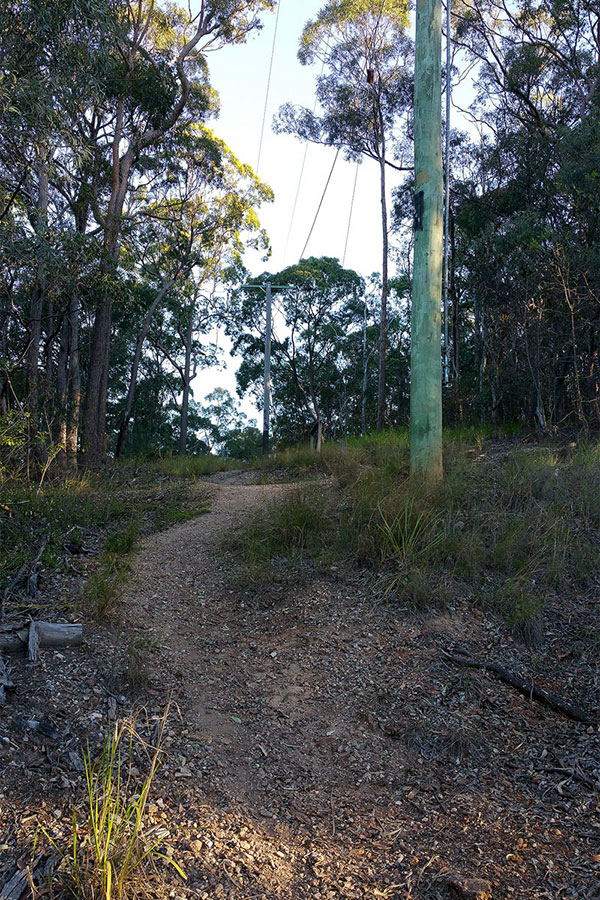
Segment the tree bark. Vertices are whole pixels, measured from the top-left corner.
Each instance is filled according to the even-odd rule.
[[[441,140],[441,0],[417,0],[416,15],[415,80],[415,106],[414,113],[416,202],[411,351],[411,417],[410,426],[411,448],[410,456],[411,473],[435,484],[443,477],[442,446],[441,323],[443,223],[442,218],[443,181]]]
[[[385,424],[386,402],[386,363],[387,341],[387,312],[388,290],[388,264],[389,248],[387,202],[386,191],[386,169],[384,136],[382,131],[381,137],[382,147],[382,154],[380,160],[380,183],[381,205],[382,239],[382,289],[380,323],[378,376],[377,431],[383,430]]]
[[[73,471],[77,471],[78,463],[78,443],[81,397],[81,380],[79,343],[80,327],[80,302],[78,293],[74,290],[71,294],[68,316],[69,352],[68,388],[68,409],[66,443],[68,467]]]
[[[46,160],[39,158],[37,167],[38,181],[38,193],[34,224],[37,241],[37,276],[32,292],[29,317],[29,344],[26,361],[27,383],[27,408],[32,418],[31,437],[36,433],[39,408],[39,390],[40,374],[39,369],[42,326],[42,316],[46,287],[45,264],[45,250],[43,244],[46,238],[49,191],[49,184]]]
[[[69,344],[69,325],[68,314],[64,316],[61,329],[59,350],[56,368],[56,392],[59,415],[57,434],[57,442],[60,450],[57,460],[63,470],[67,463],[67,435],[68,403],[68,378]]]
[[[135,395],[139,365],[144,344],[155,312],[159,304],[174,283],[175,279],[171,279],[163,285],[155,297],[147,312],[137,339],[136,348],[132,365],[127,396],[123,416],[120,427],[115,453],[116,459],[120,456],[127,436]]]
[[[194,307],[192,306],[189,317],[185,343],[185,358],[183,384],[179,448],[179,452],[182,456],[186,455],[188,426],[188,419],[190,388],[191,374],[191,363],[194,317]]]

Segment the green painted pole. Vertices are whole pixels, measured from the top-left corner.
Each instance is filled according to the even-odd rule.
[[[442,437],[441,303],[442,297],[443,243],[443,186],[441,125],[441,0],[416,0],[416,19],[414,120],[415,152],[415,232],[411,334],[411,386],[410,457],[411,473],[433,484],[443,477]]]

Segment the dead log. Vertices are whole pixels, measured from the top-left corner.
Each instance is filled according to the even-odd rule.
[[[0,626],[0,652],[17,652],[21,650],[26,650],[36,658],[37,654],[37,648],[52,648],[78,646],[82,643],[83,635],[82,624],[58,624],[39,621],[34,622],[21,622],[10,625]]]
[[[487,670],[495,674],[503,682],[513,687],[523,695],[538,702],[571,719],[589,725],[594,724],[594,721],[583,708],[570,703],[559,696],[542,688],[533,681],[525,679],[513,673],[496,663],[487,661],[483,661],[472,658],[460,651],[458,656],[442,649],[444,657],[459,665]]]

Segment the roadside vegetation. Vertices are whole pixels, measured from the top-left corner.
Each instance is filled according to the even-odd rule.
[[[84,758],[86,791],[85,806],[73,812],[69,840],[55,836],[45,827],[40,827],[41,834],[57,853],[59,864],[53,878],[54,891],[60,891],[60,896],[86,900],[111,899],[120,900],[129,896],[151,896],[146,884],[159,859],[174,867],[183,879],[185,874],[177,863],[161,849],[165,838],[153,833],[147,810],[156,775],[164,756],[162,745],[169,711],[168,707],[161,717],[150,720],[139,711],[126,721],[117,723],[107,736],[100,754],[94,761],[88,748]]]
[[[378,593],[391,601],[420,606],[439,604],[457,595],[499,611],[514,628],[526,631],[541,609],[548,592],[587,588],[600,565],[600,443],[586,442],[565,447],[486,442],[486,431],[447,432],[445,444],[446,478],[441,486],[416,485],[408,479],[408,440],[405,432],[393,432],[348,442],[346,446],[326,445],[319,459],[302,449],[278,455],[277,462],[315,476],[303,482],[278,502],[262,510],[232,538],[231,546],[244,562],[244,577],[253,581],[273,578],[289,567],[290,561],[300,564],[309,560],[325,568],[343,561],[370,568],[376,578]],[[329,479],[330,487],[324,490],[324,477]]]
[[[87,580],[83,590],[83,601],[93,613],[105,616],[112,608],[127,574],[130,556],[141,536],[204,513],[208,510],[207,493],[197,479],[226,467],[227,463],[215,457],[207,456],[181,459],[171,458],[154,460],[132,459],[109,466],[101,472],[88,471],[74,475],[54,474],[41,481],[16,469],[0,472],[0,598],[8,590],[5,612],[20,613],[11,596],[22,579],[26,577],[33,562],[47,574],[54,572],[81,572],[80,559],[90,560]],[[25,599],[28,611],[35,606],[35,598]]]

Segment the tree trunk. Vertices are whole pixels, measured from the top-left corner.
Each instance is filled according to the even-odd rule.
[[[111,300],[107,297],[102,297],[97,305],[91,339],[90,354],[83,419],[84,448],[86,463],[93,466],[101,462],[106,451],[106,414],[112,307]]]
[[[74,290],[71,294],[68,313],[69,355],[68,386],[68,409],[66,442],[68,466],[72,471],[76,471],[78,466],[78,443],[81,400],[81,380],[79,343],[80,329],[80,302],[78,293]]]
[[[137,339],[136,348],[132,365],[128,390],[123,416],[120,427],[115,453],[116,459],[120,456],[127,436],[135,395],[139,365],[144,344],[155,312],[159,304],[174,283],[174,278],[164,284],[154,299],[147,312]]]
[[[193,336],[194,312],[193,305],[190,311],[185,343],[185,362],[183,384],[179,448],[179,452],[182,456],[186,455],[187,441],[189,400],[190,392],[192,344]]]
[[[31,437],[37,430],[39,408],[39,389],[40,375],[39,368],[42,327],[42,317],[46,287],[45,262],[45,249],[43,245],[46,239],[48,209],[49,185],[46,160],[39,159],[37,168],[38,180],[38,194],[34,225],[37,239],[37,273],[31,296],[29,320],[29,344],[26,360],[27,384],[27,407],[31,417]]]
[[[366,296],[364,300],[363,319],[363,371],[362,384],[361,407],[361,434],[366,434],[367,427],[366,414],[367,384],[368,386],[368,367],[367,344],[367,303]]]
[[[388,261],[389,249],[387,203],[386,193],[385,146],[383,144],[380,162],[380,181],[382,236],[382,288],[380,326],[378,372],[377,431],[383,430],[385,424],[386,386],[387,321],[388,279]],[[383,143],[383,133],[381,139]]]
[[[61,329],[59,350],[56,371],[56,394],[58,409],[58,416],[57,441],[60,451],[57,460],[62,469],[66,467],[67,459],[68,382],[69,333],[68,314],[64,316]]]
[[[441,0],[417,0],[416,18],[415,75],[415,103],[414,114],[416,202],[411,351],[411,418],[410,425],[411,447],[411,473],[434,483],[443,477],[442,446],[441,325],[443,224],[443,182],[441,140]]]
[[[459,308],[458,292],[456,285],[456,274],[455,261],[456,257],[455,236],[455,227],[454,216],[450,217],[450,234],[451,248],[450,271],[450,281],[449,285],[452,315],[452,354],[453,376],[457,388],[460,380],[460,359],[459,336],[459,322],[458,318]]]
[[[323,439],[323,430],[321,416],[319,411],[317,422],[316,450],[317,454],[321,454]]]
[[[106,452],[106,414],[111,333],[112,305],[110,290],[103,288],[97,304],[91,338],[89,364],[83,420],[84,453],[87,464],[94,466],[102,461]],[[129,178],[135,153],[132,145],[121,158],[119,154],[126,106],[121,102],[117,110],[112,149],[112,186],[104,226],[103,255],[101,269],[103,281],[108,282],[116,269],[123,208],[129,184]]]

